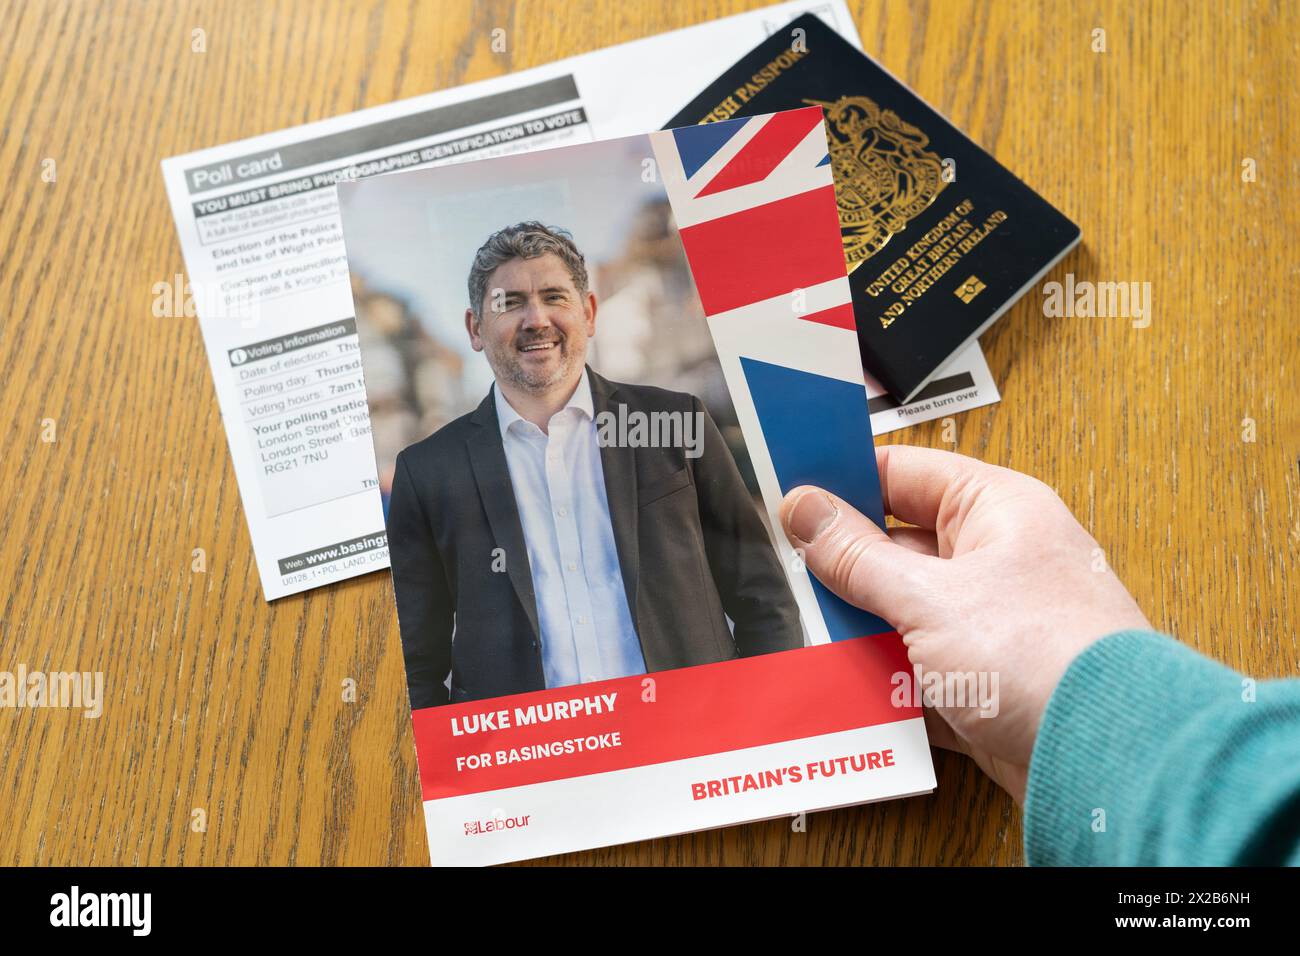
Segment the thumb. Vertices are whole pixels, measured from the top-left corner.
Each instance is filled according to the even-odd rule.
[[[813,486],[799,486],[789,492],[780,506],[780,519],[791,544],[802,551],[805,565],[824,585],[847,602],[882,617],[897,629],[909,627],[925,604],[923,592],[925,578],[937,570],[933,563],[938,560],[896,544],[878,525],[837,496]]]

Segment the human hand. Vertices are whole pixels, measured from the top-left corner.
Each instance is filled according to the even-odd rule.
[[[934,745],[969,754],[990,777],[1023,804],[1032,747],[1048,700],[1071,661],[1091,643],[1121,629],[1151,629],[1148,620],[1102,557],[1096,541],[1080,525],[1053,490],[1035,478],[950,452],[895,444],[875,449],[885,511],[912,526],[883,530],[838,497],[808,485],[795,488],[785,498],[779,511],[785,532],[819,580],[845,600],[884,618],[902,635],[912,664],[930,672],[997,674],[999,697],[996,716],[981,717],[978,705],[926,707],[927,730]]]

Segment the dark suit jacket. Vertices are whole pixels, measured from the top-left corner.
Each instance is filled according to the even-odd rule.
[[[657,388],[609,382],[588,369],[596,415],[626,405],[629,411],[703,413],[702,455],[688,459],[684,448],[604,447],[600,450],[614,536],[629,607],[648,672],[802,647],[797,607],[776,554],[724,440],[698,398]],[[491,392],[476,409],[398,454],[387,523],[392,570],[412,709],[519,693],[545,687],[532,576]],[[504,557],[505,573],[493,570],[494,556]],[[724,615],[734,622],[734,639]],[[451,672],[450,696],[444,683]]]

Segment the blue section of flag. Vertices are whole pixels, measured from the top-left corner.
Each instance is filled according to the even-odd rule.
[[[812,484],[827,489],[884,527],[884,515],[864,386],[743,357],[741,363],[783,495],[801,484]],[[832,641],[838,641],[894,630],[888,623],[841,600],[809,574],[813,588]]]
[[[678,128],[672,130],[676,147],[680,157],[685,175],[688,180],[719,150],[723,147],[748,120],[743,118]]]
[[[828,165],[830,162],[830,158],[829,153],[816,165],[819,167]]]

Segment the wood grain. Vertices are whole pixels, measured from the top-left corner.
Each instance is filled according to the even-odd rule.
[[[0,67],[0,667],[105,671],[107,706],[98,721],[65,711],[0,710],[0,864],[420,864],[426,854],[390,583],[381,573],[268,605],[262,596],[197,324],[152,316],[152,286],[184,270],[158,167],[160,158],[524,67],[748,8],[748,3],[191,2],[11,0],[3,5]],[[1083,226],[1084,244],[1053,276],[1152,283],[1153,322],[1140,330],[1124,319],[1045,319],[1035,290],[982,339],[1004,401],[956,418],[956,449],[1035,474],[1054,485],[1098,539],[1154,623],[1252,675],[1299,674],[1296,568],[1300,547],[1300,417],[1293,402],[1300,362],[1296,98],[1298,21],[1292,3],[851,2],[867,50]],[[813,815],[801,834],[783,820],[557,858],[567,864],[1014,864],[1022,861],[1020,812],[963,758],[938,753],[935,796]],[[943,446],[941,422],[916,427],[888,439]],[[490,52],[493,28],[507,30],[508,53]],[[193,28],[207,31],[207,53],[190,52]],[[356,703],[342,701],[346,677],[360,684]],[[193,548],[207,553],[207,572],[191,571]],[[1256,160],[1258,181],[1242,182],[1242,161]],[[1092,52],[1092,30],[1106,30],[1106,53]],[[45,158],[56,160],[56,182],[40,178]],[[54,419],[57,441],[41,441],[43,420]],[[191,830],[194,809],[206,812],[206,832]],[[1257,441],[1242,441],[1245,418],[1256,422]]]

